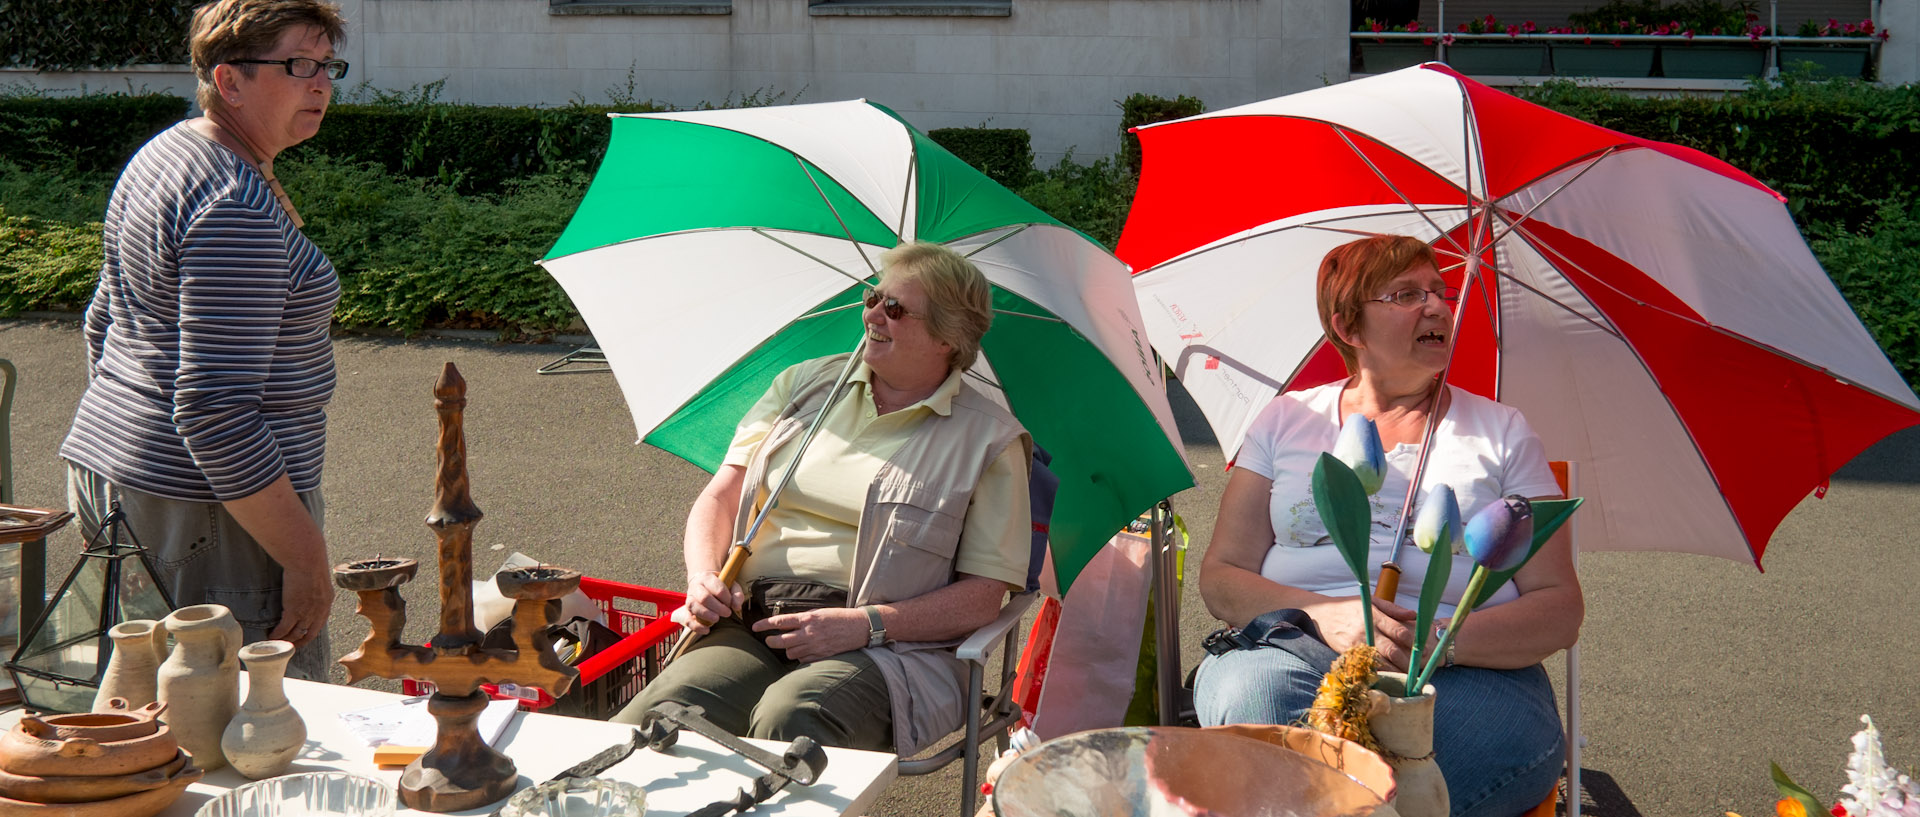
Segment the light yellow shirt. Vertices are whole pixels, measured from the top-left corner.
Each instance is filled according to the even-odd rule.
[[[863,362],[855,367],[849,392],[830,406],[825,422],[803,456],[802,463],[752,543],[752,556],[742,569],[742,582],[761,577],[793,577],[850,588],[858,522],[870,487],[882,465],[903,447],[927,416],[951,414],[951,402],[962,386],[963,373],[955,372],[927,399],[886,415],[878,414],[869,387],[871,372]],[[1021,446],[1009,446],[984,472],[971,498],[955,560],[956,571],[1024,585],[1031,546],[1031,523]],[[792,368],[782,373],[741,421],[723,464],[745,466],[791,398],[797,378]],[[772,453],[766,468],[766,485],[752,487],[771,491],[799,447],[797,439]]]

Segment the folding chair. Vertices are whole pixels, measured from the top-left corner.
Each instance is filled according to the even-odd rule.
[[[1021,712],[1014,700],[1014,680],[1021,633],[1018,627],[1038,597],[1039,573],[1046,551],[1051,510],[1060,479],[1047,467],[1050,457],[1036,445],[1029,484],[1033,523],[1032,549],[1026,589],[1009,597],[996,619],[975,631],[956,648],[956,656],[968,664],[969,674],[961,740],[912,758],[902,758],[895,767],[900,775],[922,775],[938,771],[958,759],[965,760],[962,773],[961,816],[972,817],[979,793],[980,745],[992,739],[1001,753],[1008,748],[1007,730],[1017,722]],[[993,697],[986,697],[985,674],[997,649],[1003,656]]]
[[[1565,776],[1567,782],[1565,798],[1567,817],[1578,817],[1581,813],[1581,756],[1586,740],[1580,730],[1579,649],[1577,642],[1567,648],[1565,681],[1567,754]],[[1570,461],[1551,461],[1550,466],[1564,496],[1577,497],[1577,464]],[[1554,817],[1556,800],[1561,793],[1557,789],[1538,806],[1528,811],[1523,817]],[[1576,513],[1566,524],[1573,543],[1572,556],[1576,570],[1578,566],[1580,515]]]

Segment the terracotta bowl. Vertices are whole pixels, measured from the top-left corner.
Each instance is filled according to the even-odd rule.
[[[169,763],[181,750],[169,727],[163,724],[153,734],[121,741],[100,742],[85,738],[50,740],[33,737],[17,729],[0,736],[0,770],[14,774],[44,777],[65,776],[110,776],[136,773]]]
[[[172,761],[155,768],[127,775],[40,777],[0,772],[0,796],[16,800],[41,803],[80,803],[121,797],[166,786],[190,761],[190,755],[181,750]]]
[[[128,711],[125,698],[113,698],[108,703],[109,709],[101,712],[43,716],[27,716],[20,719],[19,728],[33,737],[49,740],[61,740],[84,738],[102,743],[132,739],[153,734],[159,727],[158,716],[164,712],[167,705],[157,701],[139,709]]]
[[[189,764],[171,777],[164,786],[115,798],[79,803],[38,803],[0,797],[0,813],[12,817],[152,817],[170,806],[191,784],[200,780],[205,772]]]
[[[1396,798],[1396,781],[1391,767],[1377,754],[1349,741],[1309,729],[1289,726],[1240,724],[1205,728],[1201,731],[1219,732],[1249,737],[1286,748],[1333,767],[1352,777],[1389,804]]]

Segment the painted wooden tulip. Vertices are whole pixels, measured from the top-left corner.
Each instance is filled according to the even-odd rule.
[[[1333,450],[1334,456],[1354,471],[1367,495],[1377,494],[1383,484],[1386,465],[1382,443],[1375,422],[1360,413],[1354,413],[1347,416]]]
[[[1516,567],[1529,556],[1533,535],[1532,505],[1528,499],[1515,495],[1510,495],[1490,504],[1474,515],[1466,524],[1464,530],[1465,547],[1475,563],[1492,571],[1504,571]]]
[[[1451,554],[1454,541],[1459,538],[1463,526],[1455,493],[1449,485],[1441,483],[1429,489],[1426,499],[1416,520],[1413,532],[1414,543],[1425,553],[1447,555]]]

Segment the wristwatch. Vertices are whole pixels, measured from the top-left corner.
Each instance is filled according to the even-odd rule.
[[[1448,642],[1442,658],[1442,667],[1451,667],[1455,665],[1455,650],[1456,642]],[[1448,629],[1446,624],[1436,625],[1435,634],[1436,644],[1445,639]]]
[[[880,612],[876,606],[868,605],[861,608],[866,614],[870,627],[869,637],[867,645],[870,648],[880,647],[887,643],[887,633]]]

